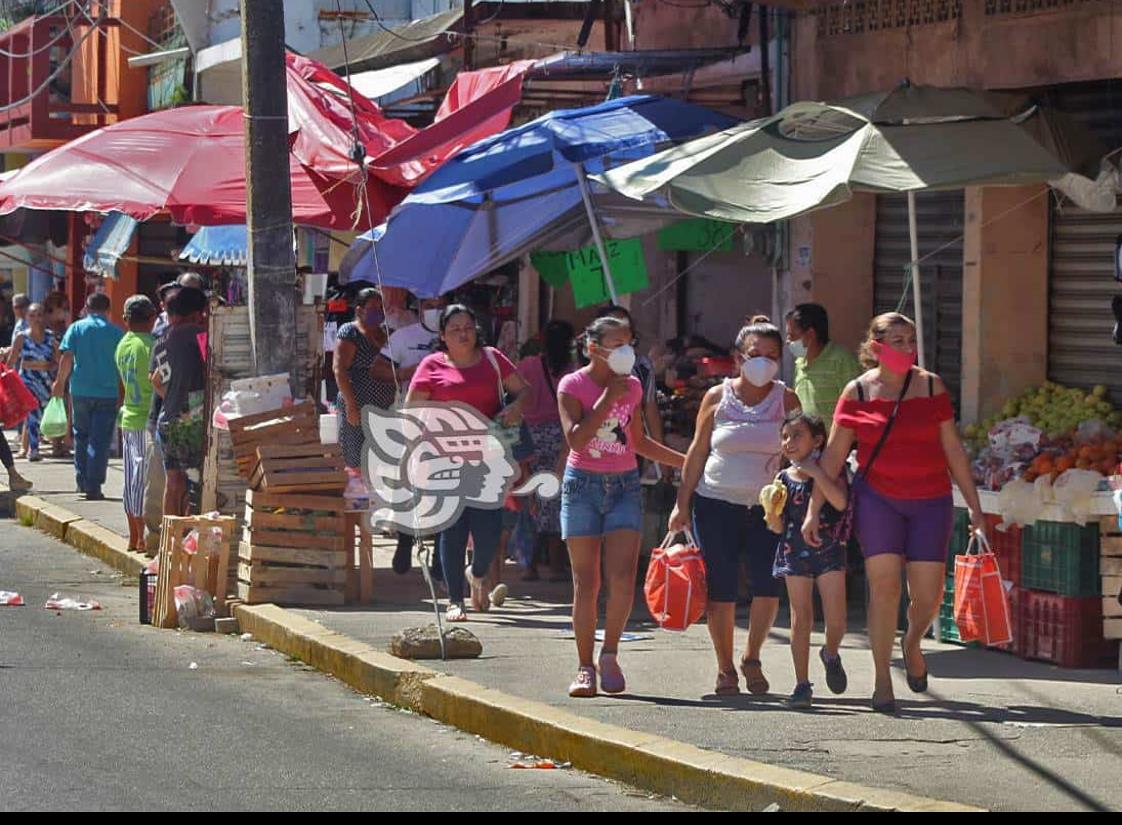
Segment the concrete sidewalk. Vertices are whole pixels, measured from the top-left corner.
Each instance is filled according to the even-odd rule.
[[[651,628],[644,605],[637,601],[631,631],[639,637],[622,645],[621,660],[629,680],[628,695],[571,701],[565,691],[575,669],[575,651],[568,633],[568,585],[519,582],[517,569],[507,567],[512,596],[503,608],[481,616],[473,613],[468,626],[484,643],[484,656],[477,660],[429,663],[432,667],[491,688],[634,731],[665,737],[712,751],[871,786],[1000,810],[1122,810],[1122,786],[1117,779],[1122,756],[1122,696],[1116,671],[1067,671],[993,652],[926,643],[932,690],[922,697],[909,694],[902,678],[898,678],[899,719],[870,713],[871,669],[864,636],[854,631],[842,650],[851,679],[848,694],[836,698],[826,690],[820,667],[811,664],[817,702],[813,712],[788,712],[781,700],[794,687],[785,626],[776,629],[763,657],[774,695],[761,698],[712,696],[715,665],[704,625],[676,635]],[[379,543],[375,560],[375,605],[360,608],[291,611],[382,651],[396,630],[434,620],[431,601],[418,569],[400,578],[389,569],[390,545]],[[86,503],[74,492],[72,468],[49,460],[34,466],[19,461],[19,470],[37,483],[32,495],[118,532],[124,531],[119,467],[110,469],[106,502]]]

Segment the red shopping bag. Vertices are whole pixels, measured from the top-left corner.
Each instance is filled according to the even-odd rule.
[[[32,411],[39,409],[39,402],[26,386],[17,372],[11,369],[6,365],[0,364],[0,420],[5,428],[12,428],[23,422]]]
[[[955,556],[954,583],[954,618],[962,641],[980,641],[988,646],[1012,643],[1012,625],[1008,598],[997,560],[982,532],[973,533],[965,554]]]
[[[704,614],[707,601],[707,588],[705,564],[692,536],[686,532],[686,544],[672,544],[674,533],[668,534],[661,545],[652,551],[644,588],[646,602],[653,618],[664,630],[683,631],[691,624],[699,621]]]

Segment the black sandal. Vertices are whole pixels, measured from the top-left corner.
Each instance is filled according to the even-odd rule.
[[[872,702],[872,708],[873,712],[888,715],[896,715],[897,711],[896,702],[894,698],[880,702],[876,702],[875,697]]]

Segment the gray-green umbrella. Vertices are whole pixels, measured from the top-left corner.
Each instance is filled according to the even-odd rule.
[[[764,224],[844,203],[856,192],[908,192],[982,185],[1015,185],[1048,182],[1088,209],[1114,209],[1117,171],[1102,161],[1107,150],[1081,126],[1060,113],[1013,95],[903,84],[895,90],[829,102],[795,102],[774,116],[733,127],[605,172],[595,179],[625,195],[639,200],[659,193],[681,212],[733,222]],[[912,270],[917,316],[921,305],[913,195],[908,199],[912,231]]]

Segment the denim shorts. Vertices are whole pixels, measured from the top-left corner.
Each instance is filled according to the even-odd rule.
[[[776,598],[780,595],[781,582],[773,576],[773,564],[779,537],[767,528],[762,507],[733,504],[696,494],[693,499],[693,525],[694,533],[706,565],[709,600],[715,602],[736,602],[739,594],[740,566],[747,565],[751,597]]]
[[[642,525],[640,476],[637,469],[624,473],[595,473],[566,467],[562,486],[561,525],[563,539],[600,536],[619,531],[641,531]]]

